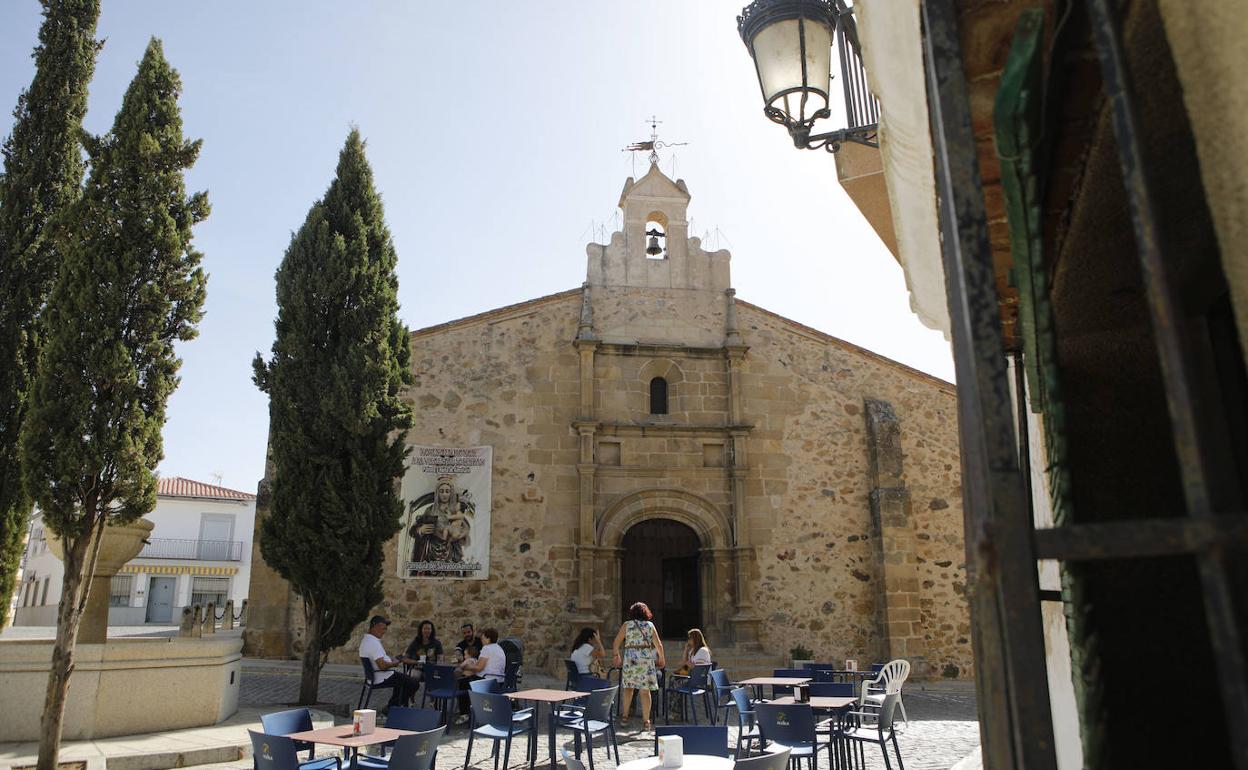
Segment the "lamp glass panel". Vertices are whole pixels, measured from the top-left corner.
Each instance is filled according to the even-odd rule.
[[[811,20],[787,19],[770,24],[755,34],[753,48],[761,86],[767,105],[773,105],[777,95],[791,89],[808,89],[808,97],[803,110],[800,94],[791,95],[788,99],[774,105],[786,111],[792,119],[799,122],[806,119],[816,111],[827,107],[831,61],[832,30],[825,24]],[[800,32],[804,26],[806,43],[806,82],[802,77]]]

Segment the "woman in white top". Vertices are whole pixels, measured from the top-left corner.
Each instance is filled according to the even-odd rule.
[[[480,637],[484,645],[481,649],[475,661],[465,660],[460,667],[463,672],[470,675],[475,674],[484,679],[491,679],[501,682],[505,680],[506,656],[502,647],[497,643],[499,636],[497,629],[491,627],[483,629],[480,633]],[[465,712],[456,720],[457,724],[467,721],[469,715]]]
[[[687,672],[695,666],[712,664],[712,654],[706,643],[703,633],[697,628],[689,630],[685,647],[684,668]]]
[[[504,650],[497,642],[499,637],[497,629],[487,628],[481,631],[480,635],[484,644],[478,657],[475,667],[464,669],[478,674],[483,678],[503,681],[505,677],[506,657]]]
[[[603,657],[605,653],[598,630],[588,627],[584,627],[580,631],[572,646],[572,651],[569,657],[576,665],[579,674],[584,675],[594,674],[592,668],[595,660]]]

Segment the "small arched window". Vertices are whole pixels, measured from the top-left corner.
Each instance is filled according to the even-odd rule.
[[[650,414],[659,415],[663,415],[668,414],[668,385],[666,379],[659,377],[655,377],[650,382]]]

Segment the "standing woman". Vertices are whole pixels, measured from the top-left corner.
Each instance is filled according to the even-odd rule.
[[[621,684],[623,692],[620,720],[622,725],[628,724],[634,691],[638,694],[641,704],[643,730],[650,730],[651,693],[658,690],[657,669],[665,666],[664,648],[652,620],[653,615],[645,603],[637,602],[630,607],[629,618],[621,626],[613,642],[614,665],[622,668]],[[621,644],[624,650],[621,656]]]

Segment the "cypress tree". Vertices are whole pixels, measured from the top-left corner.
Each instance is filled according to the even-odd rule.
[[[5,626],[32,504],[20,479],[19,436],[41,336],[36,323],[61,263],[52,238],[46,236],[53,220],[80,197],[84,168],[79,137],[87,103],[87,93],[100,45],[94,38],[99,12],[99,0],[44,0],[43,22],[34,54],[37,69],[29,89],[21,94],[14,112],[15,125],[3,148],[4,172],[0,179],[0,629]]]
[[[277,305],[276,334],[269,363],[255,355],[255,384],[270,396],[270,456],[273,464],[271,509],[259,527],[261,554],[303,600],[306,630],[299,703],[315,704],[321,669],[330,650],[347,642],[352,629],[382,600],[382,548],[400,527],[402,504],[396,490],[407,452],[404,440],[412,415],[400,393],[412,381],[408,332],[398,318],[396,255],[359,132],[352,129],[340,154],[335,178],[293,237],[276,274]]]
[[[166,401],[177,384],[174,342],[193,339],[202,311],[206,280],[191,242],[191,227],[208,215],[206,194],[187,195],[183,175],[199,155],[200,141],[184,141],[178,99],[181,81],[164,57],[159,40],[151,40],[109,134],[85,140],[92,164],[82,199],[74,205],[56,235],[64,260],[46,310],[48,336],[41,355],[21,440],[24,478],[49,530],[63,540],[65,573],[41,731],[38,770],[55,769],[69,679],[74,663],[74,647],[105,525],[132,521],[155,507],[157,482],[154,471],[161,457]]]

